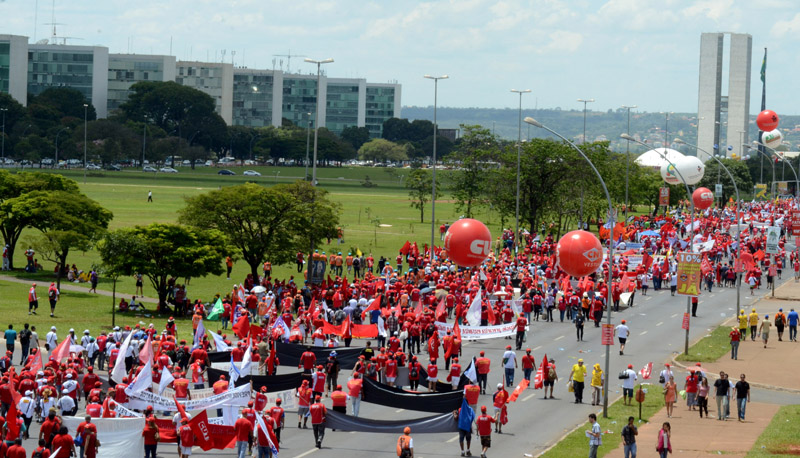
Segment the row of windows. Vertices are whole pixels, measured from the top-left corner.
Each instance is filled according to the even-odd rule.
[[[89,53],[72,53],[28,52],[28,62],[58,62],[56,61],[65,62],[93,62],[93,54]]]

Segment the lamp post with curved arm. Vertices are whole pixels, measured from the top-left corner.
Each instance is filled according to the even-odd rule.
[[[772,150],[780,159],[784,164],[788,164],[793,173],[795,177],[796,184],[795,193],[800,192],[800,180],[798,180],[798,176],[795,169],[791,163],[792,162],[786,159],[785,155],[773,148],[769,147],[764,144],[760,142],[755,141],[752,143],[758,146],[763,146],[764,148]],[[774,177],[773,180],[774,183]]]
[[[664,153],[659,152],[657,148],[651,149],[656,152],[674,168],[680,180],[684,184],[690,204],[689,232],[690,236],[689,247],[689,251],[693,253],[693,241],[694,235],[693,220],[695,209],[691,191],[687,182],[686,182],[677,166],[668,158],[666,153],[667,149],[665,146]],[[626,133],[620,135],[620,137],[625,140],[639,144],[648,148],[651,146],[638,140]],[[689,340],[689,330],[688,327],[685,331],[685,343],[684,354],[688,356]],[[690,315],[691,309],[691,297],[687,297],[687,315]]]
[[[696,145],[693,145],[686,142],[679,138],[675,138],[676,143],[685,145],[704,153],[717,162],[720,167],[725,170],[732,182],[736,196],[736,213],[735,217],[736,225],[736,258],[739,259],[741,241],[740,234],[739,216],[740,204],[740,198],[738,188],[736,181],[728,168],[717,157]],[[737,300],[736,298],[737,309],[736,316],[738,317],[741,309],[740,300],[741,278],[737,272]]]
[[[584,153],[581,149],[562,135],[530,117],[526,117],[523,122],[544,129],[561,139],[577,152],[587,162],[598,178],[605,194],[608,205],[608,223],[613,227],[614,221],[614,211],[612,202],[606,185],[601,175],[589,158]],[[608,326],[611,326],[611,300],[613,277],[614,250],[613,241],[613,228],[612,230],[612,236],[609,240],[609,245],[608,256],[609,262],[607,284],[608,295],[606,299],[607,318],[606,322]],[[605,362],[605,373],[609,374],[610,356],[610,345],[606,345]],[[603,405],[603,416],[607,419],[608,401],[608,396],[604,396]],[[608,394],[609,377],[604,377],[604,391]]]
[[[768,162],[772,165],[772,180],[770,189],[770,193],[771,199],[775,199],[775,193],[774,189],[775,183],[775,166],[774,162],[770,156],[759,148],[754,147],[750,144],[742,143],[742,146],[748,149],[756,151],[763,156],[767,158]]]

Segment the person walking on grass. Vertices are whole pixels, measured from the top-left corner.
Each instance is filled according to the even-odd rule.
[[[626,376],[623,380],[622,384],[623,390],[623,405],[632,405],[632,403],[634,392],[634,385],[638,378],[637,374],[633,369],[633,365],[628,363],[627,369],[624,371]]]
[[[664,422],[660,431],[659,432],[658,438],[656,446],[656,450],[659,454],[660,458],[667,458],[668,453],[672,454],[671,437],[671,427],[669,422]]]
[[[768,343],[771,324],[769,320],[769,315],[765,315],[764,319],[761,323],[759,327],[759,335],[760,335],[764,345],[764,348],[767,348]]]
[[[634,416],[629,416],[627,425],[623,427],[621,434],[623,440],[624,450],[624,458],[636,458],[637,453],[636,440],[636,436],[638,436],[638,430],[634,423]]]
[[[591,429],[584,431],[589,439],[589,451],[588,458],[597,458],[597,452],[600,445],[602,445],[602,433],[601,428],[594,413],[588,415],[588,417],[591,424]]]

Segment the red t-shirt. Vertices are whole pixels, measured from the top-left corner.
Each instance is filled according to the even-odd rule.
[[[31,453],[41,452],[42,458],[49,458],[51,454],[50,450],[44,447],[38,447]]]
[[[179,432],[182,447],[192,447],[194,444],[194,435],[190,426],[188,424],[180,427]]]
[[[478,428],[478,434],[481,436],[490,436],[492,428],[492,423],[495,423],[495,419],[489,415],[483,414],[476,419],[476,423]]]
[[[316,372],[313,376],[313,391],[320,393],[325,390],[325,381],[326,377],[323,372]]]
[[[245,418],[240,418],[235,421],[234,428],[236,433],[237,441],[243,441],[245,442],[249,440],[249,436],[253,431],[253,425]]]
[[[188,397],[188,392],[189,380],[184,378],[180,378],[173,381],[173,385],[175,392],[175,396],[180,399],[184,399]]]
[[[144,445],[152,445],[157,444],[155,437],[156,433],[158,433],[158,429],[155,425],[155,423],[150,423],[151,420],[154,421],[153,417],[149,417],[143,429],[142,434],[144,441]],[[53,449],[57,448],[54,440]]]
[[[327,410],[323,403],[318,402],[312,405],[310,409],[312,424],[320,424],[324,422],[325,414],[326,416]]]
[[[527,354],[522,357],[522,368],[525,369],[533,369],[535,364],[535,361],[533,356],[531,355],[527,355]]]
[[[58,435],[53,439],[52,446],[53,450],[61,449],[58,454],[53,458],[66,458],[70,457],[74,440],[73,437],[68,434]]]
[[[389,359],[386,364],[386,371],[385,373],[386,377],[397,377],[397,364],[396,360],[393,359]]]
[[[25,449],[20,445],[13,445],[8,448],[6,454],[6,458],[27,458]]]

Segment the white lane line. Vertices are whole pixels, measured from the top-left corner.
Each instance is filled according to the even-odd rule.
[[[660,322],[656,324],[656,326],[660,326],[663,325],[663,322]]]
[[[320,449],[315,448],[301,454],[294,457],[295,458],[301,458],[306,456],[319,450]]]
[[[534,397],[536,393],[532,393],[521,400],[524,402]]]
[[[647,301],[651,300],[653,297],[651,296],[647,297],[643,300]]]
[[[671,318],[674,318],[678,316],[677,312],[676,314],[671,315]]]
[[[542,348],[542,346],[538,346],[534,348],[533,351],[537,351],[537,350]]]
[[[562,336],[560,336],[554,339],[554,341],[557,341],[565,337],[564,336],[563,334]]]
[[[402,409],[398,409],[394,412],[398,413],[403,412],[405,409],[400,408]]]
[[[639,334],[641,336],[647,334],[648,331],[644,331]]]
[[[459,438],[459,436],[457,435],[452,438],[446,441],[448,443],[452,443],[458,440]]]

